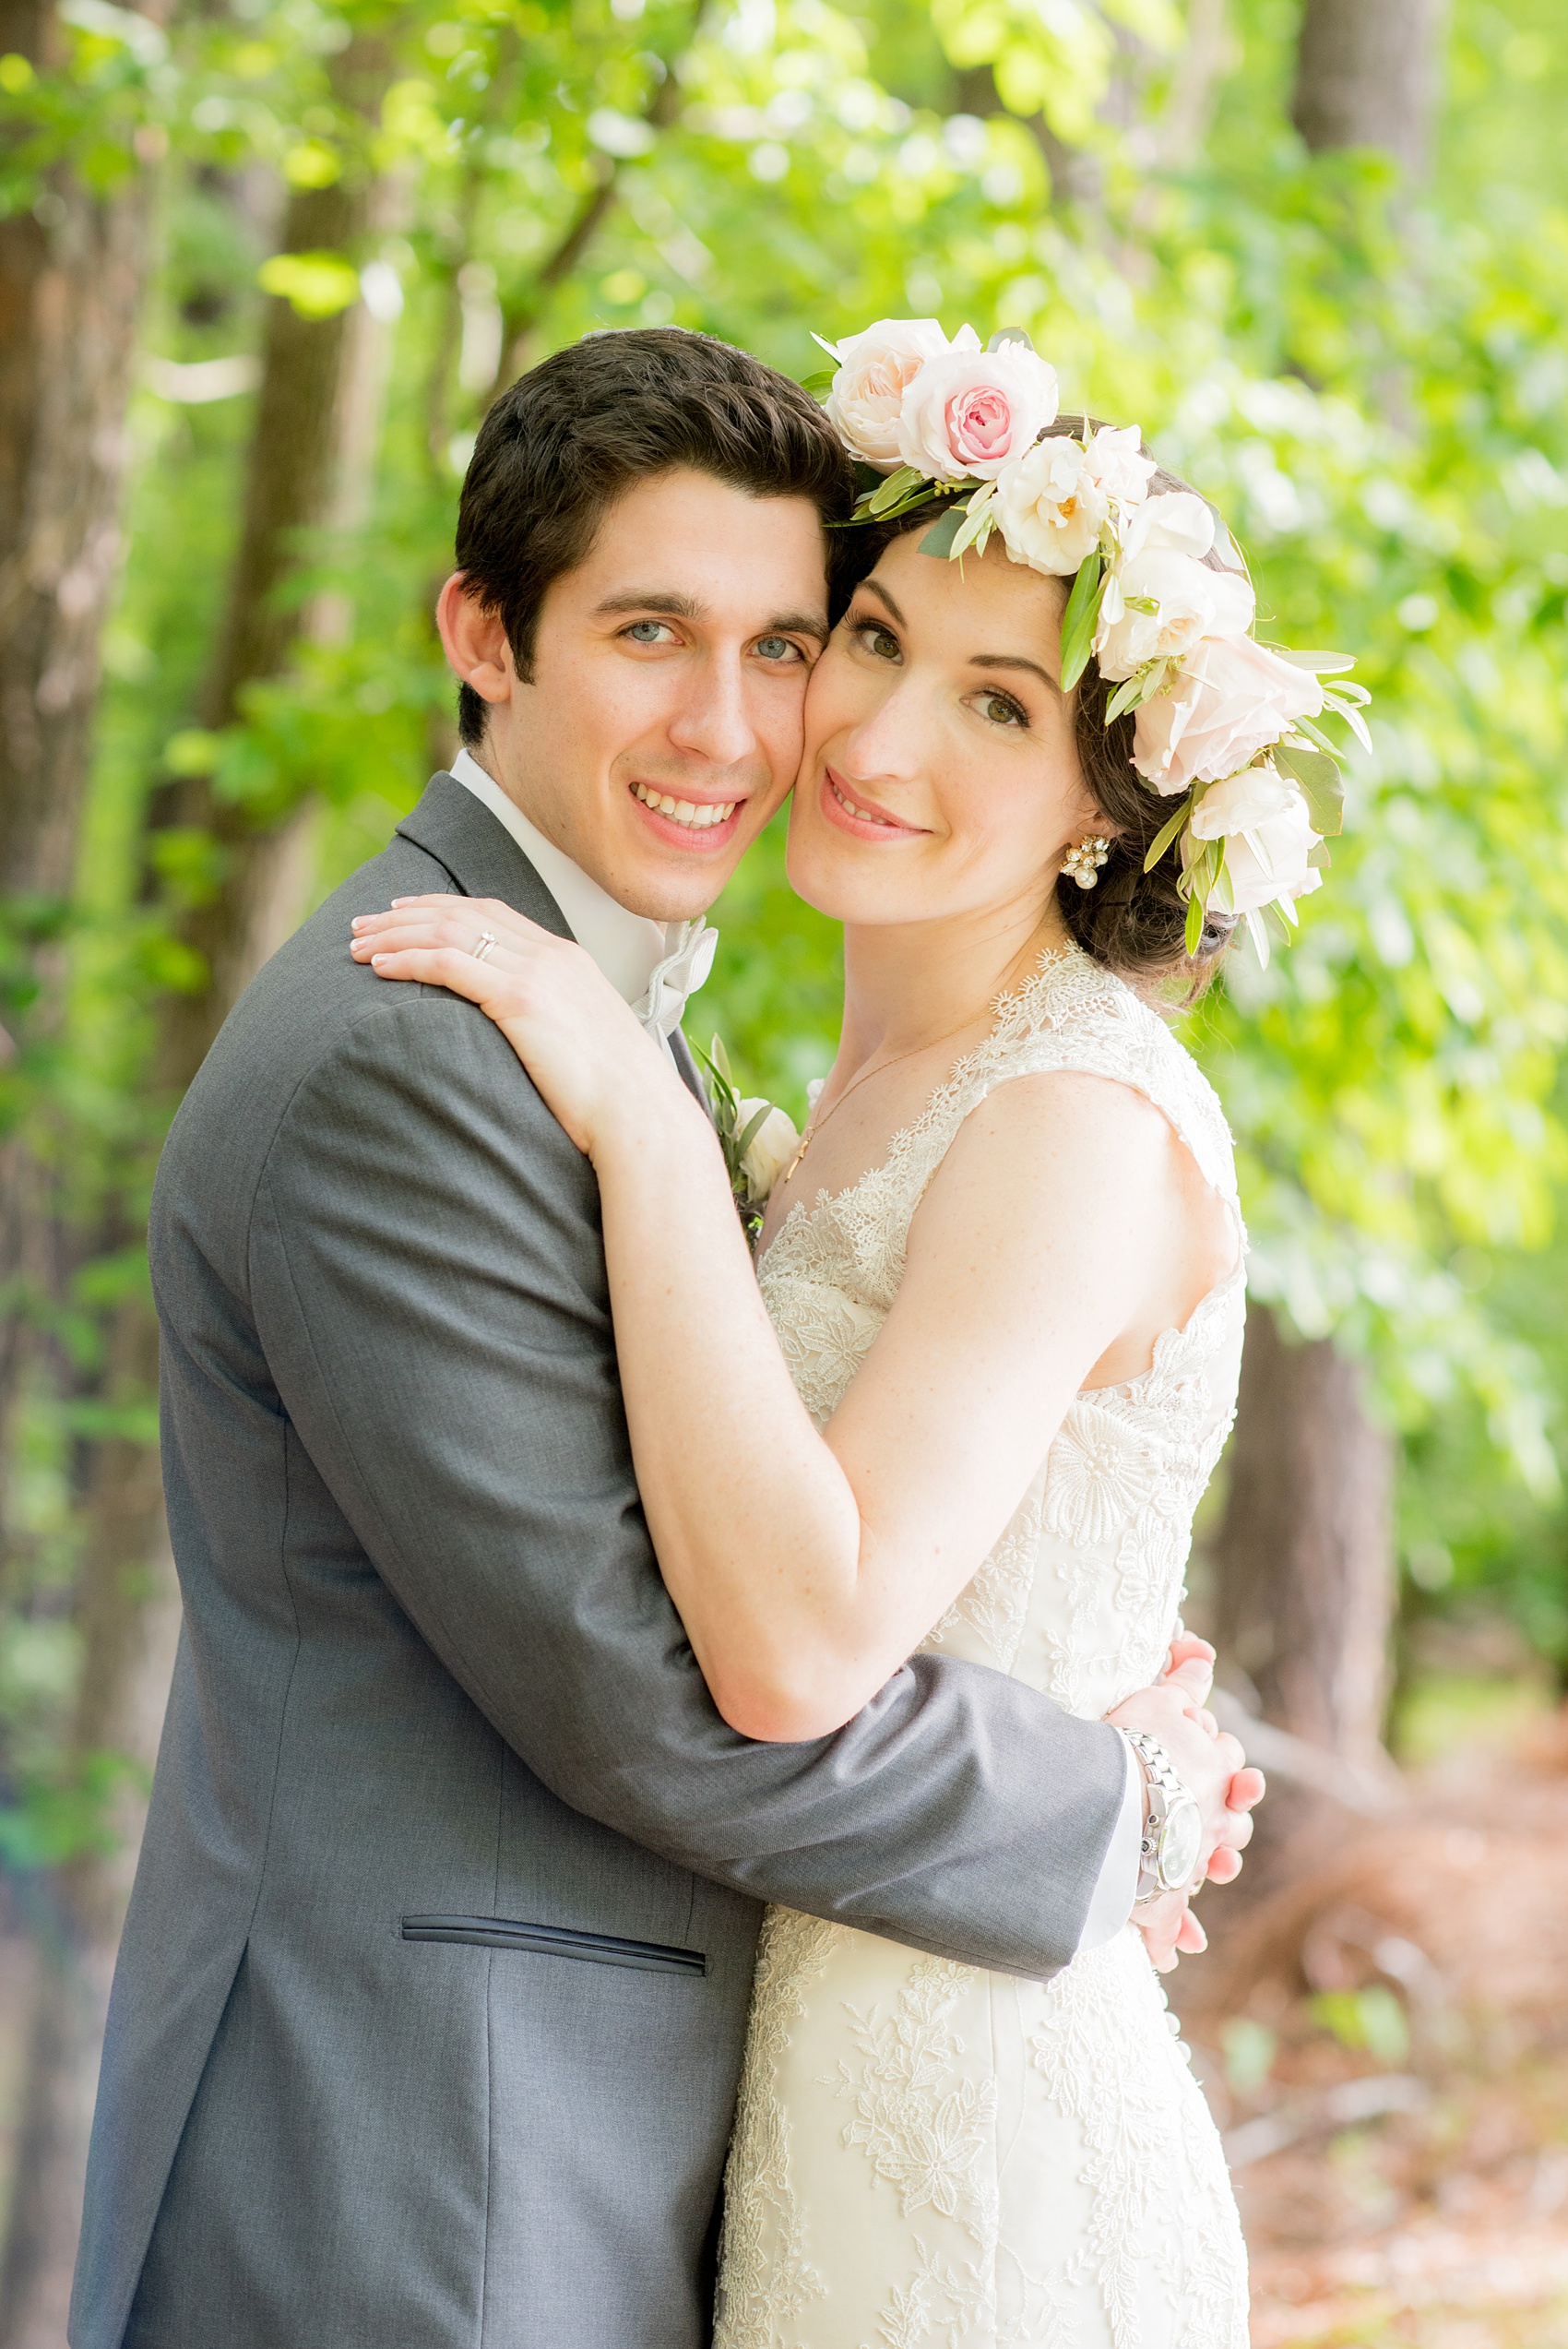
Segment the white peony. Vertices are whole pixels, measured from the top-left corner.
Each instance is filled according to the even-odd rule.
[[[1324,691],[1318,677],[1243,635],[1206,638],[1184,657],[1180,672],[1166,689],[1141,705],[1136,712],[1133,762],[1138,772],[1162,795],[1186,791],[1195,781],[1214,782],[1248,765],[1257,753],[1277,744],[1301,716],[1316,717],[1324,708]]]
[[[925,363],[953,348],[935,319],[884,319],[834,347],[839,366],[826,403],[826,415],[851,452],[882,472],[891,472],[898,464],[897,424],[905,390]],[[971,346],[979,342],[971,329],[965,328]]]
[[[1191,866],[1206,841],[1223,837],[1226,841],[1226,876],[1208,897],[1206,910],[1241,914],[1280,900],[1294,900],[1319,888],[1323,876],[1307,861],[1318,841],[1304,798],[1295,785],[1267,767],[1246,769],[1206,791],[1181,843],[1183,868]]]
[[[897,431],[897,449],[901,461],[931,478],[954,482],[972,476],[993,480],[1011,460],[1022,455],[1057,414],[1058,394],[1055,370],[1035,352],[1015,341],[990,352],[981,351],[972,330],[965,327],[948,352],[926,362],[905,390]]]
[[[1086,471],[1100,493],[1124,508],[1142,505],[1146,497],[1149,480],[1158,469],[1156,461],[1141,455],[1141,435],[1137,425],[1122,428],[1102,425],[1091,435],[1085,452]]]
[[[746,1179],[751,1204],[764,1205],[799,1148],[800,1137],[792,1120],[783,1109],[774,1104],[752,1139],[742,1161],[742,1170]],[[768,1104],[761,1098],[742,1099],[739,1106],[737,1132],[743,1132],[752,1116]]]
[[[1122,527],[1122,551],[1106,582],[1094,649],[1101,674],[1111,681],[1124,679],[1155,660],[1183,658],[1204,638],[1243,636],[1252,624],[1255,602],[1250,584],[1240,574],[1208,568],[1201,560],[1213,544],[1214,518],[1204,501],[1192,493],[1175,491],[1147,500],[1126,516]]]
[[[1068,577],[1075,573],[1096,545],[1110,511],[1109,498],[1089,472],[1086,450],[1071,437],[1058,436],[1037,441],[1023,456],[1006,466],[998,477],[992,508],[1011,559],[1050,575]]]

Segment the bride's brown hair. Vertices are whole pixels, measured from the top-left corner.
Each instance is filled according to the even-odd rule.
[[[1104,716],[1116,685],[1104,679],[1092,654],[1074,694],[1075,740],[1081,773],[1106,821],[1111,853],[1092,890],[1063,876],[1056,883],[1058,904],[1072,937],[1093,959],[1144,989],[1180,978],[1185,982],[1184,1001],[1196,999],[1218,969],[1236,925],[1228,916],[1207,915],[1195,954],[1189,957],[1185,948],[1186,901],[1178,894],[1178,857],[1169,849],[1150,873],[1144,872],[1144,856],[1172,812],[1172,802],[1161,799],[1132,766],[1135,717],[1125,711],[1107,726]],[[885,548],[899,537],[924,531],[954,510],[952,498],[932,497],[888,523],[844,530],[849,562],[837,581],[840,593],[868,575]],[[1099,419],[1063,414],[1039,437],[1081,435],[1099,427]],[[1150,495],[1190,489],[1190,484],[1161,468],[1148,483]],[[1217,553],[1203,558],[1211,568],[1224,568]],[[1063,606],[1073,582],[1061,580]]]

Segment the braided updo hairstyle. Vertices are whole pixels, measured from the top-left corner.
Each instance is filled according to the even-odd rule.
[[[1070,935],[1089,956],[1130,982],[1148,990],[1179,977],[1186,983],[1185,1000],[1196,999],[1217,970],[1236,926],[1227,916],[1207,914],[1196,952],[1189,958],[1185,947],[1186,904],[1177,891],[1178,858],[1169,850],[1150,873],[1142,869],[1148,848],[1173,811],[1174,803],[1157,794],[1132,766],[1135,714],[1126,710],[1107,727],[1104,714],[1117,686],[1101,676],[1092,653],[1074,694],[1075,745],[1083,779],[1107,822],[1110,854],[1094,888],[1085,890],[1065,876],[1057,880],[1057,901]],[[954,499],[932,497],[889,522],[843,531],[835,603],[871,571],[885,547],[903,535],[923,531],[953,511]],[[1063,415],[1039,437],[1067,435],[1076,438],[1098,428],[1099,419]],[[1189,489],[1187,483],[1160,468],[1149,482],[1149,495]],[[1203,559],[1210,568],[1224,567],[1213,551]],[[1061,580],[1063,610],[1073,580]]]

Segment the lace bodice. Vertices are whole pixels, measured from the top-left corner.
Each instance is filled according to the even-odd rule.
[[[1068,1069],[1132,1085],[1161,1110],[1232,1214],[1238,1240],[1237,1268],[1203,1299],[1184,1327],[1159,1337],[1149,1370],[1115,1387],[1081,1391],[1001,1542],[931,1640],[1029,1679],[1075,1712],[1098,1715],[1157,1675],[1180,1602],[1193,1516],[1232,1419],[1243,1315],[1243,1238],[1229,1134],[1215,1091],[1156,1012],[1115,977],[1072,947],[1046,957],[1024,987],[999,1001],[993,1031],[932,1097],[921,1117],[896,1136],[885,1161],[847,1190],[795,1204],[760,1263],[759,1282],[795,1383],[818,1425],[826,1425],[870,1348],[898,1290],[912,1216],[965,1118],[1000,1084],[1018,1077]]]
[[[728,2177],[717,2349],[1247,2349],[1245,2258],[1217,2133],[1171,2033],[1159,1984],[1131,1926],[1045,1985],[992,1976],[824,1921],[775,1908],[764,1926],[746,2060]],[[900,1285],[912,1216],[964,1119],[997,1085],[1027,1074],[1073,1069],[1129,1083],[1160,1108],[1234,1218],[1239,1262],[1180,1329],[1159,1337],[1149,1370],[1120,1386],[1079,1392],[998,1544],[927,1641],[1028,1680],[1078,1714],[1096,1717],[1158,1675],[1177,1619],[1194,1512],[1233,1417],[1243,1314],[1242,1234],[1229,1138],[1214,1091],[1155,1012],[1076,949],[1064,950],[997,1007],[996,1026],[861,1182],[792,1209],[759,1265],[760,1285],[797,1386],[818,1425],[826,1424],[869,1351]]]

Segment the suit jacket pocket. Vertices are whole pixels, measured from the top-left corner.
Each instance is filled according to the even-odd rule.
[[[683,1975],[704,1976],[707,1966],[703,1951],[565,1927],[493,1917],[432,1914],[403,1916],[400,1930],[404,1940],[464,1944],[492,1949],[560,1956],[586,1961]]]

